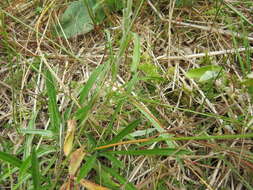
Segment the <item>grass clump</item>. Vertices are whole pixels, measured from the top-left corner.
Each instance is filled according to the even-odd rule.
[[[90,1],[66,1],[63,5],[56,1],[35,2],[29,1],[0,1],[0,130],[0,189],[83,189],[194,189],[252,189],[252,140],[253,136],[252,127],[252,49],[253,33],[249,7],[250,1],[233,2],[217,1],[190,1],[186,4],[179,0],[167,1],[134,0],[111,1],[88,0]]]

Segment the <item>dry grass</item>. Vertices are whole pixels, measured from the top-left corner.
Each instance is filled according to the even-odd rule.
[[[75,147],[88,146],[87,134],[91,134],[97,142],[107,142],[124,126],[139,118],[141,123],[136,130],[156,129],[154,125],[140,110],[146,110],[167,133],[176,137],[207,135],[223,135],[252,133],[253,116],[252,96],[242,82],[252,70],[253,57],[250,51],[253,47],[252,6],[251,1],[215,1],[211,2],[206,0],[194,1],[192,5],[178,5],[178,1],[156,1],[146,0],[131,30],[139,35],[141,40],[141,64],[150,63],[155,65],[162,80],[150,80],[140,68],[137,82],[128,93],[125,87],[134,75],[129,71],[132,62],[133,42],[129,43],[123,56],[118,59],[119,70],[115,82],[110,71],[101,83],[96,84],[99,90],[93,87],[85,101],[92,100],[92,105],[86,118],[77,128]],[[73,113],[82,106],[78,101],[78,95],[82,86],[86,83],[94,68],[102,64],[118,53],[120,40],[122,36],[122,17],[120,13],[112,15],[97,29],[87,34],[68,39],[57,37],[52,34],[53,27],[66,6],[63,1],[32,1],[20,0],[0,3],[0,142],[0,151],[16,155],[22,159],[31,152],[31,146],[37,146],[42,177],[52,182],[42,181],[50,189],[59,189],[68,174],[67,167],[68,163],[62,152],[63,141],[66,131],[66,122],[73,117]],[[116,171],[139,189],[227,189],[236,190],[252,188],[253,164],[252,139],[237,139],[229,140],[202,140],[172,141],[177,150],[186,149],[194,153],[182,156],[130,156],[118,155],[117,159],[122,161],[125,167]],[[53,76],[57,91],[57,103],[62,120],[57,140],[37,135],[23,134],[21,130],[33,126],[37,129],[51,129],[46,82],[47,78],[45,70],[49,70]],[[205,85],[184,76],[191,69],[211,64],[222,66],[225,75]],[[18,172],[11,165],[0,161],[0,189],[28,189],[32,187],[31,182],[24,182],[18,187]],[[169,146],[164,142],[142,144],[135,143],[114,147],[114,150],[126,150],[136,147],[143,149]],[[102,174],[98,174],[98,169],[91,171],[88,176],[89,180],[100,183]],[[231,5],[248,19],[246,21],[225,4]],[[109,41],[104,32],[105,28],[110,32],[112,49],[108,48]],[[149,138],[164,132],[157,130],[142,137]],[[100,158],[100,162],[108,166],[115,165],[104,158]],[[110,125],[113,125],[106,140],[103,136]],[[121,104],[114,119],[115,109]],[[128,140],[137,140],[141,137],[133,137]],[[32,117],[36,118],[33,124]]]

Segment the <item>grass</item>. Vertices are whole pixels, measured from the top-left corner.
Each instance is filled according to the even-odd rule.
[[[95,27],[91,32],[68,38],[55,31],[55,26],[60,20],[62,14],[71,1],[67,1],[63,4],[57,1],[35,2],[34,1],[0,1],[0,169],[0,189],[85,189],[160,189],[253,189],[253,166],[252,141],[253,137],[252,82],[252,48],[253,35],[251,12],[252,1],[244,0],[239,2],[225,1],[190,1],[186,3],[176,0],[171,1],[131,0],[123,1],[124,8],[116,12],[112,12],[105,6],[105,20],[97,22],[92,7],[88,9]],[[209,68],[219,68],[217,72]]]

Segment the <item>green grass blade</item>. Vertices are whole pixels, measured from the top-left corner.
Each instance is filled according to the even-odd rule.
[[[19,178],[21,178],[27,173],[31,173],[31,171],[29,171],[29,168],[31,164],[31,158],[29,155],[29,157],[25,159],[20,167],[19,176]]]
[[[114,169],[106,167],[107,166],[102,166],[102,168],[117,180],[123,185],[124,185],[125,188],[123,189],[130,190],[136,190],[135,186],[131,183],[129,182],[123,177],[117,173]]]
[[[80,94],[79,99],[79,103],[82,105],[85,99],[87,98],[90,91],[93,86],[99,78],[101,75],[102,73],[103,75],[103,70],[105,69],[105,65],[103,64],[101,65],[99,65],[92,73],[84,87],[82,88]]]
[[[116,190],[120,189],[120,188],[119,184],[115,182],[112,176],[101,167],[99,161],[98,164],[95,165],[94,168],[96,171],[97,174],[99,174],[95,176],[97,182],[99,182],[105,186],[110,188],[112,190]]]
[[[123,104],[124,104],[125,100],[120,100],[119,103],[118,103],[116,108],[112,116],[109,124],[107,128],[106,128],[104,133],[103,136],[104,139],[107,139],[108,136],[112,130],[115,122],[117,119],[117,117],[121,109]]]
[[[40,177],[39,164],[37,156],[36,150],[33,148],[31,156],[31,166],[32,178],[34,189],[35,190],[41,190],[40,181]]]
[[[96,161],[97,155],[98,154],[93,154],[95,155],[90,156],[85,163],[81,168],[78,176],[77,179],[78,182],[82,179],[86,177],[91,169],[92,169]]]
[[[51,137],[53,136],[53,132],[50,130],[33,129],[21,129],[21,130],[20,132],[24,134],[28,134],[39,135],[44,136]]]
[[[12,165],[17,167],[20,168],[23,162],[21,160],[14,156],[10,154],[0,151],[0,160],[7,162]]]
[[[147,155],[145,156],[160,155],[168,156],[175,155],[180,155],[189,154],[190,152],[191,151],[183,150],[179,150],[172,148],[158,149],[160,148],[153,148],[155,149],[139,150],[135,150],[119,151],[111,151],[107,153],[112,154],[129,155]]]
[[[131,123],[126,127],[117,135],[109,142],[107,143],[110,144],[116,143],[118,142],[124,138],[126,136],[131,133],[131,131],[139,125],[140,121],[141,120],[137,120]]]
[[[123,162],[118,159],[113,155],[112,154],[108,154],[105,152],[98,155],[101,155],[99,156],[105,157],[109,160],[110,160],[113,166],[113,167],[117,168],[115,167],[120,168],[124,168],[124,166]]]
[[[60,128],[61,120],[60,114],[58,109],[57,100],[57,96],[55,84],[53,80],[53,78],[49,70],[48,72],[47,70],[46,75],[46,84],[48,99],[48,105],[49,115],[51,122],[52,131],[58,134]]]
[[[138,66],[140,62],[141,47],[140,42],[140,36],[139,38],[138,34],[134,33],[133,35],[134,43],[133,58],[132,57],[131,71],[132,73],[136,73],[137,71]]]
[[[80,121],[81,124],[85,119],[86,121],[87,115],[88,117],[89,112],[91,109],[93,104],[93,100],[90,100],[87,105],[77,110],[77,112],[75,114],[76,119]]]
[[[136,101],[132,99],[132,102],[135,107],[137,107],[137,108],[150,122],[157,130],[158,132],[163,133],[165,132],[164,126],[163,128],[162,126],[158,120],[150,111],[145,105]],[[166,143],[167,143],[169,147],[175,147],[175,143],[171,141],[166,141]],[[165,138],[169,138],[173,136],[169,134],[161,134],[161,136]]]
[[[25,137],[25,142],[24,151],[23,158],[25,159],[29,157],[31,153],[32,149],[32,147],[34,135],[30,134],[27,134]],[[32,130],[36,128],[36,120],[38,113],[38,111],[34,111],[36,112],[32,112],[32,115],[30,120],[28,124],[28,126],[26,130]],[[22,128],[21,131],[23,130]]]

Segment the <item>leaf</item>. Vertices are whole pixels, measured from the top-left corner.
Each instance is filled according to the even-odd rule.
[[[24,177],[26,175],[24,174],[30,173],[32,172],[28,170],[31,165],[31,156],[30,156],[24,160],[20,168],[19,175],[19,182],[20,180],[20,179]]]
[[[68,123],[67,127],[68,127],[66,136],[64,142],[64,152],[65,156],[68,156],[72,149],[73,144],[74,136],[76,125],[76,121],[74,120],[68,120],[68,122],[66,123]]]
[[[114,169],[106,167],[107,166],[102,166],[103,169],[116,179],[123,185],[124,185],[124,189],[127,190],[136,190],[136,188],[133,184],[129,182],[123,177],[117,173]]]
[[[137,120],[131,123],[127,126],[116,136],[110,141],[106,144],[111,144],[119,142],[121,140],[130,133],[133,129],[137,127],[140,122],[140,120]]]
[[[79,103],[82,105],[85,99],[87,98],[90,91],[94,85],[95,83],[99,78],[101,74],[103,74],[102,70],[103,72],[105,69],[105,65],[103,64],[101,65],[100,65],[93,71],[84,87],[82,89],[80,93],[79,99]]]
[[[187,77],[190,78],[200,80],[198,81],[203,82],[211,79],[217,77],[219,73],[222,69],[222,67],[215,65],[207,65],[209,66],[205,66],[198,68],[189,70],[186,74]]]
[[[34,189],[35,190],[41,190],[40,179],[39,163],[38,161],[37,154],[35,148],[33,148],[31,156],[31,166],[32,178]]]
[[[124,163],[116,158],[115,156],[111,154],[108,154],[105,152],[98,155],[105,157],[109,160],[111,161],[112,165],[118,168],[124,168]]]
[[[26,135],[25,140],[25,144],[23,154],[23,158],[25,159],[31,155],[33,141],[34,135]],[[26,130],[32,130],[36,129],[36,119],[38,115],[38,111],[34,111],[36,112],[32,112],[31,118],[28,124],[28,126]]]
[[[59,33],[61,37],[65,35],[68,38],[72,37],[79,34],[84,34],[94,29],[93,21],[92,20],[89,14],[89,12],[83,1],[84,0],[78,0],[80,1],[75,1],[71,3],[65,11],[63,15],[61,16],[60,21],[61,27],[56,27],[58,28],[56,29],[60,31]],[[89,6],[91,2],[95,2],[93,1],[89,1]],[[61,28],[62,28],[63,31],[61,31]]]
[[[124,8],[123,0],[105,0],[104,5],[106,8],[107,8],[111,11],[118,11]]]
[[[102,184],[112,189],[112,190],[116,190],[120,189],[119,184],[114,181],[112,176],[101,167],[97,165],[95,165],[94,168],[96,171],[97,174],[99,174],[95,176],[96,181],[101,181]]]
[[[73,180],[69,179],[67,179],[69,180],[64,182],[64,183],[60,188],[60,190],[72,190],[77,189],[79,188],[75,188],[75,185]]]
[[[71,158],[69,168],[69,175],[71,176],[75,176],[75,174],[80,166],[83,159],[86,153],[84,152],[83,152],[82,148],[77,149],[75,152],[74,151],[71,155]]]
[[[134,33],[133,35],[134,41],[134,46],[133,55],[131,67],[131,72],[136,73],[137,71],[138,66],[140,62],[141,49],[140,40],[140,36],[139,38],[138,34]]]
[[[60,114],[58,109],[57,100],[56,88],[54,82],[53,78],[50,72],[51,71],[47,71],[46,74],[46,84],[48,99],[48,106],[50,121],[50,123],[52,127],[53,133],[54,131],[57,135],[58,133],[61,122],[61,119]]]
[[[209,80],[212,79],[216,78],[218,76],[219,72],[213,71],[207,71],[200,77],[199,82],[204,82]]]
[[[70,181],[66,181],[68,182],[64,182],[64,183],[60,188],[60,190],[71,190],[70,184],[71,186]]]
[[[147,135],[155,131],[157,129],[153,128],[147,128],[149,129],[142,130],[138,130],[130,134],[131,137],[138,137],[142,136]]]
[[[95,163],[97,156],[95,153],[94,155],[90,156],[87,160],[86,162],[80,170],[77,180],[79,182],[81,179],[86,177],[91,169],[92,169]]]
[[[35,129],[21,129],[20,132],[26,134],[31,134],[44,136],[51,137],[53,136],[53,132],[50,130]]]
[[[172,148],[163,148],[165,149],[153,148],[155,149],[139,150],[135,150],[119,151],[111,151],[106,153],[110,154],[114,154],[129,155],[144,155],[148,156],[155,155],[167,155],[165,156],[172,155],[180,155],[189,154],[190,152],[186,150],[179,150]]]
[[[132,101],[133,105],[135,105],[140,112],[145,116],[156,129],[159,132],[164,134],[159,135],[162,137],[166,138],[170,138],[173,136],[170,134],[164,133],[162,133],[166,131],[165,130],[164,128],[159,121],[143,103],[141,101],[140,103],[136,101],[133,98]],[[175,143],[170,141],[166,141],[166,143],[167,143],[169,147],[175,147]]]
[[[9,163],[10,164],[16,167],[20,168],[23,163],[22,161],[14,156],[4,152],[0,151],[0,160],[2,160]]]
[[[91,181],[82,179],[80,182],[80,184],[89,190],[110,190],[108,188],[101,186],[92,182]]]
[[[159,74],[158,69],[156,65],[151,63],[146,63],[139,65],[139,67],[138,68],[145,73],[146,76],[154,79],[162,79],[161,75]]]

